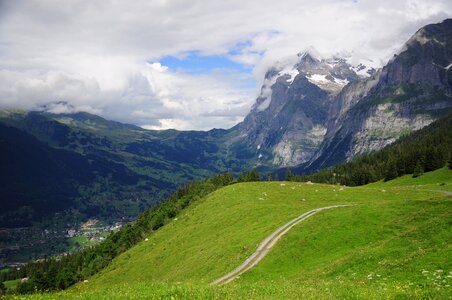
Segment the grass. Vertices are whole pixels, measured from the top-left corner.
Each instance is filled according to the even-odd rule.
[[[86,236],[74,236],[69,239],[70,244],[69,251],[79,251],[79,250],[87,247],[92,246],[100,242],[99,240],[91,240]],[[107,235],[107,233],[102,234],[95,235],[98,237]]]
[[[20,281],[20,279],[16,279],[18,280],[11,280],[3,282],[4,284],[4,285],[8,291],[12,291],[16,289],[17,286]]]
[[[376,299],[451,298],[452,270],[452,197],[443,193],[429,191],[440,182],[447,188],[452,182],[452,170],[442,169],[414,179],[407,176],[386,183],[382,182],[355,188],[316,184],[268,182],[245,183],[228,186],[209,195],[184,211],[174,220],[125,253],[116,258],[110,266],[84,283],[80,283],[67,291],[53,294],[37,294],[28,297],[32,299],[170,299],[174,298],[199,299],[284,299],[305,298]],[[312,208],[347,203],[356,205],[324,211],[301,223],[288,232],[258,265],[230,284],[222,286],[209,286],[208,283],[232,270],[244,261],[264,238],[281,225]]]
[[[79,246],[87,246],[91,244],[92,244],[90,240],[85,236],[73,236],[75,237],[71,237],[70,240],[71,244]]]
[[[401,177],[391,181],[385,182],[381,181],[367,185],[367,187],[372,188],[382,188],[389,187],[405,189],[408,188],[430,190],[437,190],[452,191],[452,181],[451,177],[452,171],[446,167],[442,168],[433,172],[428,172],[416,178],[413,178],[412,175],[405,175]]]

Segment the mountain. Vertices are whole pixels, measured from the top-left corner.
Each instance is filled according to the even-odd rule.
[[[52,148],[38,140],[33,136],[18,129],[0,124],[0,145],[2,152],[0,163],[7,171],[0,173],[1,182],[0,188],[2,211],[0,215],[0,227],[23,226],[30,226],[31,222],[56,213],[64,211],[69,208],[81,210],[88,214],[100,214],[98,205],[104,208],[108,208],[108,214],[115,214],[115,205],[104,198],[102,204],[82,196],[78,189],[83,186],[89,187],[93,182],[99,182],[99,178],[107,179],[110,184],[120,186],[128,186],[138,184],[144,177],[129,170],[124,165],[100,158],[93,159],[89,156],[85,156],[68,150]],[[135,214],[138,210],[132,206],[120,214],[122,216]],[[110,188],[110,192],[123,190]]]
[[[378,150],[410,132],[418,130],[450,112],[452,107],[452,73],[451,69],[452,57],[452,20],[448,19],[438,24],[429,25],[421,29],[407,42],[402,50],[390,60],[386,66],[378,70],[361,65],[351,66],[344,58],[321,58],[312,50],[299,54],[297,58],[284,63],[278,63],[266,73],[263,86],[254,106],[243,122],[234,127],[236,134],[235,142],[248,151],[250,158],[257,159],[260,164],[275,167],[294,167],[303,172],[315,170],[334,165],[371,151]]]
[[[413,174],[413,177],[417,177],[426,172],[432,171],[442,167],[447,164],[450,170],[452,167],[452,113],[446,117],[438,120],[419,130],[400,138],[395,142],[377,151],[362,155],[349,162],[345,162],[338,164],[333,167],[320,170],[311,175],[293,176],[291,180],[317,182],[333,184],[340,184],[350,186],[362,185],[381,180],[389,180],[407,174]]]
[[[100,117],[86,113],[64,114],[53,114],[42,112],[13,112],[3,111],[0,115],[0,130],[3,170],[10,170],[2,173],[1,204],[4,208],[0,214],[0,227],[24,226],[71,208],[79,210],[83,218],[94,217],[112,221],[126,216],[131,217],[146,207],[157,203],[166,195],[186,182],[231,169],[237,171],[248,165],[246,161],[227,156],[224,149],[220,149],[226,130],[212,130],[208,132],[182,132],[174,130],[160,131],[150,131],[131,125],[106,120]]]
[[[323,141],[317,152],[310,160],[307,167],[311,169],[319,169],[334,165],[345,160],[350,160],[359,155],[380,149],[385,146],[392,143],[402,136],[421,128],[452,111],[452,18],[441,23],[429,25],[419,30],[405,45],[404,49],[398,54],[393,57],[387,65],[367,79],[350,83],[336,96],[329,110],[328,128]]]
[[[254,150],[254,157],[264,164],[280,166],[291,166],[309,161],[316,152],[324,137],[329,116],[328,111],[334,98],[346,84],[360,79],[364,77],[363,73],[354,68],[343,59],[337,57],[328,59],[318,58],[315,52],[311,49],[284,63],[278,63],[266,73],[264,83],[260,93],[250,113],[246,116],[245,120],[234,128],[237,132],[237,143],[241,143]]]

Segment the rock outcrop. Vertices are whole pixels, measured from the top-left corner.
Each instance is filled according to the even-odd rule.
[[[402,51],[393,57],[385,67],[378,71],[369,78],[353,82],[346,86],[337,96],[330,107],[327,132],[321,146],[305,167],[309,169],[317,169],[327,167],[343,161],[350,160],[361,154],[380,149],[396,140],[401,136],[424,127],[440,117],[452,112],[452,20],[446,20],[442,23],[429,25],[419,30],[406,44]]]

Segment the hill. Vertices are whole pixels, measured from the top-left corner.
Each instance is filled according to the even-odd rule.
[[[170,222],[118,257],[104,270],[67,291],[57,294],[31,296],[30,299],[63,298],[87,298],[182,297],[198,299],[209,297],[246,298],[408,298],[447,298],[451,292],[452,264],[450,246],[452,235],[450,228],[452,205],[452,196],[440,190],[449,190],[452,185],[452,170],[443,168],[420,176],[415,179],[404,177],[395,180],[358,187],[290,182],[259,182],[234,184],[218,190],[185,209]],[[209,287],[209,283],[240,265],[256,248],[262,240],[280,226],[310,209],[336,204],[349,204],[354,205],[320,212],[291,229],[274,247],[260,263],[231,284]]]

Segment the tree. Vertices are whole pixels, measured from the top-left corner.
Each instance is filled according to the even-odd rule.
[[[287,168],[286,171],[285,180],[288,181],[293,181],[294,179],[294,177],[290,168]]]
[[[245,180],[245,178],[243,172],[239,172],[237,178],[237,182],[244,182]]]
[[[267,181],[272,181],[272,173],[270,172],[268,172],[267,177]]]
[[[443,167],[446,160],[445,155],[438,146],[431,146],[427,151],[426,156],[425,167],[425,171],[432,171],[437,169]]]
[[[413,178],[415,178],[421,176],[424,172],[424,170],[422,164],[418,161],[414,169],[413,174]]]
[[[384,180],[387,181],[397,178],[398,175],[397,166],[394,161],[389,161],[389,163],[388,163],[385,175]]]
[[[214,185],[218,187],[219,186],[225,186],[229,184],[233,181],[233,178],[232,173],[228,172],[224,172],[226,173],[219,174],[212,177],[211,180]]]
[[[4,295],[6,292],[6,287],[3,282],[0,282],[0,295]]]
[[[260,181],[261,177],[260,179],[260,175],[257,170],[251,169],[253,170],[248,171],[247,178],[246,176],[246,181],[251,182],[256,181]]]

